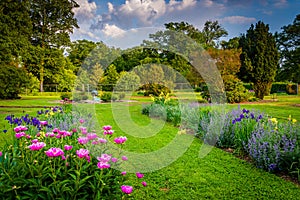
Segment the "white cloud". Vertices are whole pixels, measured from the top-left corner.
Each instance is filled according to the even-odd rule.
[[[274,6],[279,8],[287,6],[288,4],[287,0],[274,0]]]
[[[122,37],[126,31],[124,31],[124,30],[120,28],[115,25],[113,25],[105,24],[103,29],[102,30],[103,33],[107,36],[114,38],[118,37]]]
[[[96,9],[97,11],[97,6],[95,2],[88,2],[88,0],[77,0],[76,2],[78,3],[80,7],[78,8],[74,8],[73,10],[75,14],[75,16],[79,21],[86,21],[91,19],[95,17]]]
[[[251,17],[239,16],[228,16],[230,17],[226,17],[219,20],[222,22],[226,22],[232,24],[247,24],[252,23],[256,21],[256,18]]]
[[[108,8],[108,12],[111,13],[114,11],[114,7],[112,3],[110,2],[107,3]]]

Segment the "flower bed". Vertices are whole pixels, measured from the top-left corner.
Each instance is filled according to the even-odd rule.
[[[37,117],[31,117],[27,115],[21,117],[7,116],[6,119],[12,127],[5,133],[9,137],[13,137],[13,144],[6,144],[0,152],[0,196],[5,199],[54,199],[58,198],[63,199],[120,199],[125,196],[129,195],[138,187],[144,187],[148,183],[139,181],[144,175],[138,172],[136,175],[139,186],[128,185],[126,171],[120,172],[117,167],[128,161],[126,155],[122,155],[122,150],[119,154],[111,155],[108,143],[114,144],[120,146],[126,142],[127,138],[123,136],[119,137],[113,137],[113,132],[112,127],[108,125],[103,127],[102,131],[94,131],[89,119],[82,119],[79,113],[75,113],[59,107],[54,107],[49,110],[39,111]]]

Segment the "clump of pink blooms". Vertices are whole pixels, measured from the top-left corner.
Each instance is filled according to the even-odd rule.
[[[29,149],[33,151],[37,151],[41,149],[47,145],[43,142],[37,142],[35,143],[34,143],[27,147],[29,148]]]
[[[53,147],[51,148],[46,151],[45,150],[45,154],[49,157],[56,157],[63,156],[64,154],[63,150],[59,148]]]
[[[18,126],[14,128],[14,130],[17,134],[19,132],[28,130],[29,129],[25,126]]]
[[[118,137],[114,139],[114,142],[117,144],[122,144],[126,142],[127,138],[128,137],[122,136],[120,137]]]

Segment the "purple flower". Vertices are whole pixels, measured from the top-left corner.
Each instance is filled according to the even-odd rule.
[[[41,149],[47,145],[43,142],[37,142],[35,143],[31,144],[33,145],[28,146],[30,150],[35,151],[37,151]]]
[[[5,133],[8,131],[5,129],[2,131]]]
[[[111,161],[115,163],[119,160],[116,158],[111,158]]]
[[[100,138],[97,140],[101,143],[107,143],[107,140],[103,138]]]
[[[131,194],[133,190],[133,187],[128,185],[122,185],[121,188],[122,192],[126,194]]]

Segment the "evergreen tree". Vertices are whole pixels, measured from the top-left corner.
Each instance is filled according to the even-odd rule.
[[[274,81],[275,76],[279,59],[279,54],[276,46],[276,42],[274,36],[269,31],[269,26],[260,21],[254,26],[252,23],[250,27],[247,31],[246,35],[242,35],[239,44],[242,49],[242,53],[240,57],[242,66],[239,73],[239,77],[244,81],[248,81],[253,83],[256,97],[260,99],[263,99],[265,95],[269,94],[273,80]]]
[[[281,54],[281,65],[279,69],[278,77],[277,78],[281,80],[287,81],[291,81],[299,83],[300,81],[300,26],[300,14],[298,14],[294,20],[293,23],[282,27],[282,32],[280,33],[276,33],[277,44],[278,44]]]

